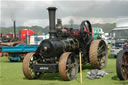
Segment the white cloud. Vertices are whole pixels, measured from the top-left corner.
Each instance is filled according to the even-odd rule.
[[[111,1],[128,1],[128,0],[24,0],[27,1],[108,1],[106,2]],[[11,1],[24,1],[22,0],[8,0]],[[0,1],[4,1],[2,0],[0,0]]]
[[[29,20],[24,22],[23,25],[24,26],[40,26],[44,27],[48,25],[48,19],[42,19],[44,20],[40,19],[36,19],[32,20]]]
[[[83,20],[88,20],[92,23],[91,24],[101,23],[99,24],[110,23],[123,22],[119,20],[125,20],[123,19],[127,18],[128,21],[128,17],[127,17],[119,18],[121,17],[117,18],[96,18],[92,17],[94,18],[90,17],[82,17],[80,16],[76,17],[72,16],[68,16],[66,17],[61,18],[62,20],[62,24],[64,25],[65,24],[69,24],[69,22],[72,18],[74,20],[74,24],[76,24],[80,25]],[[23,23],[23,26],[36,26],[36,25],[44,27],[49,25],[49,20],[47,19],[42,19],[44,20],[40,19],[34,19],[32,20],[28,20]]]
[[[86,17],[76,16],[78,17],[74,16],[69,16],[67,17],[62,18],[63,25],[64,24],[69,24],[69,22],[72,18],[74,20],[74,24],[82,24],[80,23],[84,20],[89,20],[92,24],[99,23],[103,24],[106,23],[115,23],[117,20],[118,19],[120,18],[100,18],[90,17]]]

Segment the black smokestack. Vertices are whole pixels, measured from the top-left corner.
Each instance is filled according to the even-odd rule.
[[[48,7],[49,17],[49,26],[50,30],[49,28],[50,38],[55,38],[56,36],[56,32],[55,27],[56,29],[56,23],[55,25],[56,21],[55,22],[56,9],[58,8],[54,7]]]
[[[14,29],[14,38],[16,38],[16,23],[14,19],[13,23]]]

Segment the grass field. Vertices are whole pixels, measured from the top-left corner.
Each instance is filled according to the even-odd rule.
[[[80,82],[80,74],[78,74],[76,79],[72,81],[64,81],[60,78],[58,73],[46,74],[42,75],[42,77],[40,79],[36,80],[29,80],[25,78],[22,72],[22,63],[20,62],[9,62],[7,58],[8,57],[0,57],[0,85],[81,85]],[[106,71],[110,71],[114,72],[100,79],[90,80],[86,77],[88,71],[89,72],[91,70],[90,67],[85,67],[83,71],[83,81],[82,85],[128,85],[128,81],[120,81],[117,76],[116,73],[116,66],[115,68],[116,59],[109,56],[107,67],[104,69],[102,69]]]

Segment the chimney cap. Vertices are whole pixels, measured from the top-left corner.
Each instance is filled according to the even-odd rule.
[[[51,10],[56,10],[58,8],[54,7],[49,7],[46,9]]]

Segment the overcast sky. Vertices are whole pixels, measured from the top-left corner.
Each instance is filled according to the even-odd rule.
[[[6,26],[4,27],[12,26],[12,20],[16,20],[17,27],[18,26],[31,26],[38,25],[44,27],[48,25],[48,11],[45,9],[48,8],[50,6],[54,6],[58,8],[57,13],[57,18],[61,18],[63,23],[64,24],[68,24],[70,19],[73,19],[75,24],[80,24],[82,20],[86,20],[87,19],[91,21],[91,23],[112,23],[117,21],[121,18],[128,18],[128,0],[23,0],[25,1],[17,0],[1,0],[0,3],[0,10],[1,14],[0,23],[1,21],[0,26]]]

